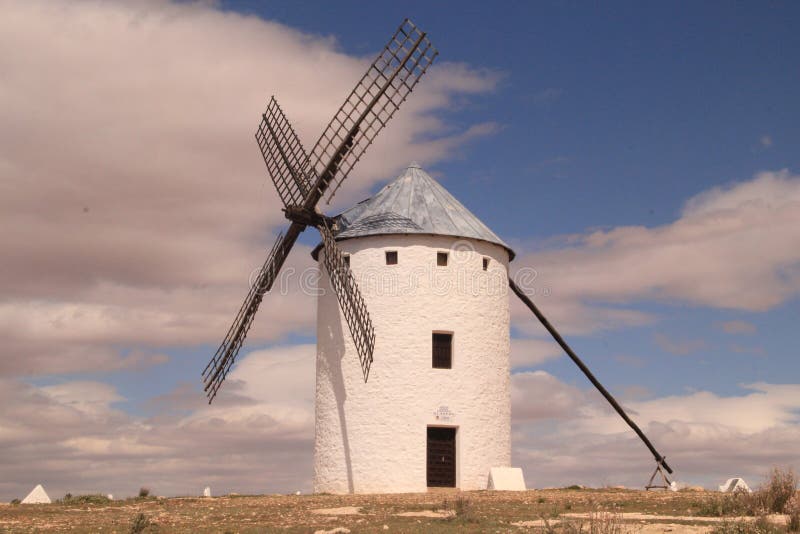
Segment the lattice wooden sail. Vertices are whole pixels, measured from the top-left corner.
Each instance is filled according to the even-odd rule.
[[[279,195],[285,206],[298,206],[303,204],[312,186],[316,181],[316,177],[310,180],[308,174],[309,163],[307,155],[300,141],[273,95],[270,100],[269,104],[258,127],[255,137],[271,178]]]
[[[322,177],[325,187],[332,182],[334,186],[328,199],[332,198],[338,188],[381,130],[385,126],[425,73],[438,54],[425,34],[407,18],[393,36],[356,86],[321,135],[310,154],[317,175]],[[345,152],[342,147],[349,147]]]
[[[418,82],[438,54],[424,33],[406,18],[325,129],[310,154],[306,154],[301,142],[276,100],[272,97],[257,129],[255,137],[273,183],[284,206],[285,215],[293,221],[286,235],[278,239],[220,347],[203,372],[205,390],[211,403],[243,344],[265,292],[269,291],[285,259],[301,232],[311,223],[321,232],[325,251],[325,267],[356,346],[365,382],[368,378],[375,342],[374,329],[359,289],[335,242],[328,220],[317,211],[317,205],[332,183],[337,189]]]
[[[331,282],[331,286],[336,295],[352,336],[359,358],[365,383],[368,379],[369,372],[373,359],[373,354],[375,339],[374,329],[363,298],[356,282],[340,250],[336,245],[333,233],[327,226],[323,225],[318,228],[323,239],[324,255],[323,263]]]
[[[286,236],[280,234],[272,248],[255,281],[250,287],[249,291],[234,321],[212,359],[207,365],[203,372],[204,389],[211,403],[234,362],[237,355],[243,344],[264,295],[269,292],[283,264],[297,237],[299,232],[290,231]]]

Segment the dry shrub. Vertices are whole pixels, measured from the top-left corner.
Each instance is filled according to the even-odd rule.
[[[473,522],[477,521],[474,512],[474,508],[469,499],[460,496],[452,501],[445,500],[443,503],[442,508],[444,510],[453,512],[453,517],[464,522]]]
[[[148,517],[144,513],[140,513],[132,520],[130,531],[129,529],[130,534],[142,534],[148,530],[152,530],[153,526]]]
[[[148,497],[150,493],[150,489],[146,487],[141,487],[139,491],[139,497],[143,498]]]
[[[797,484],[797,477],[791,468],[783,469],[775,467],[768,475],[767,480],[757,490],[752,493],[741,491],[714,496],[701,504],[698,511],[698,515],[709,516],[759,516],[771,513],[790,513],[787,509],[789,500],[795,495]]]
[[[762,494],[762,503],[764,507],[768,512],[777,513],[785,513],[786,507],[789,501],[795,494],[797,487],[798,480],[792,468],[782,469],[775,467],[770,473],[766,483],[756,492]]]
[[[89,494],[73,496],[71,493],[67,493],[61,500],[55,501],[60,503],[74,505],[88,505],[92,504],[101,505],[110,503],[111,501],[106,495],[98,494]]]
[[[557,522],[551,524],[547,518],[542,517],[544,524],[544,532],[548,534],[623,534],[634,531],[632,528],[626,528],[622,521],[621,515],[617,513],[600,510],[595,510],[589,514],[589,518],[583,519],[562,518]]]
[[[705,516],[719,517],[732,516],[754,516],[763,513],[763,506],[760,502],[760,495],[756,493],[751,494],[745,491],[740,490],[730,493],[713,495],[700,503],[696,515]]]
[[[788,501],[784,509],[785,513],[789,515],[787,527],[789,532],[800,532],[800,496],[796,492]]]
[[[710,534],[781,534],[783,530],[769,522],[766,517],[762,515],[753,520],[742,519],[735,521],[725,521],[715,527]]]

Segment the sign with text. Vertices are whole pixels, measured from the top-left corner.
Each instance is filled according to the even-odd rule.
[[[446,406],[439,406],[434,412],[435,418],[439,421],[444,421],[442,422],[451,421],[454,417],[454,413]]]

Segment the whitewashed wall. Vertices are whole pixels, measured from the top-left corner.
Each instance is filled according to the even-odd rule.
[[[351,266],[366,301],[377,334],[374,361],[368,382],[364,384],[355,348],[325,272],[319,282],[317,341],[315,472],[314,488],[315,492],[347,493],[411,492],[426,491],[426,429],[428,425],[458,426],[456,485],[464,490],[485,489],[490,467],[510,465],[509,311],[507,277],[508,253],[504,248],[488,243],[441,236],[415,235],[395,235],[358,238],[338,242],[342,250],[351,255]],[[453,369],[432,369],[432,331],[453,331]],[[398,250],[398,265],[389,266],[385,264],[385,250]],[[450,251],[448,267],[436,266],[437,251]],[[437,420],[436,411],[445,405],[453,415],[450,421]],[[482,257],[490,257],[489,271],[482,270]]]

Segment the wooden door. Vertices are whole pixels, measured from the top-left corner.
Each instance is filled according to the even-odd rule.
[[[427,487],[456,487],[456,428],[427,427]]]

